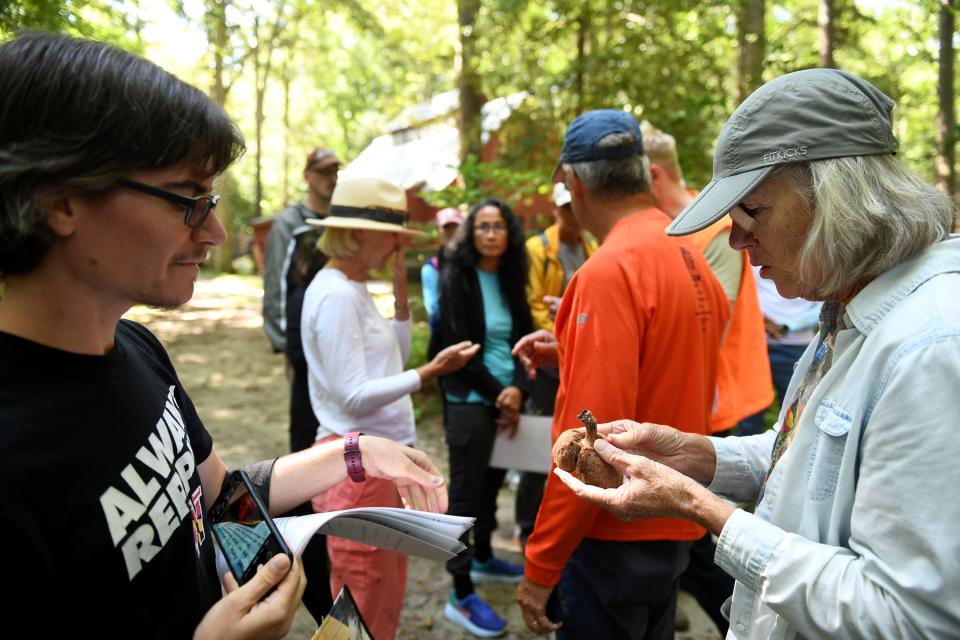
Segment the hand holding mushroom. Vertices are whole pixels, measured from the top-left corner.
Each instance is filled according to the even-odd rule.
[[[567,430],[560,435],[552,449],[553,462],[559,468],[571,473],[575,472],[582,482],[603,488],[615,488],[621,485],[622,474],[604,461],[594,449],[594,444],[598,438],[597,421],[588,409],[584,409],[577,417],[585,427]]]
[[[555,475],[581,499],[606,509],[622,520],[658,517],[691,519],[718,536],[736,507],[708,490],[697,481],[708,481],[712,478],[716,461],[715,450],[709,438],[701,435],[681,432],[666,426],[624,420],[600,426],[601,435],[591,445],[591,454],[615,473],[622,474],[622,483],[600,485],[604,480],[589,475],[597,468],[590,462],[591,470],[581,471],[579,466],[566,470],[560,462],[557,450],[578,453],[575,443],[587,440],[583,429],[570,430],[561,435],[554,447]],[[563,463],[569,468],[570,462],[568,457]],[[570,474],[575,469],[579,478]],[[617,447],[627,447],[632,453]]]

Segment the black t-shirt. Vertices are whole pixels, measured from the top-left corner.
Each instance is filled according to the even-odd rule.
[[[212,441],[184,390],[162,345],[149,331],[134,322],[123,321],[117,326],[115,348],[106,356],[87,356],[64,352],[0,332],[0,554],[6,586],[1,606],[0,634],[7,637],[12,628],[30,629],[30,637],[60,636],[85,631],[95,637],[188,638],[208,609],[219,599],[221,592],[214,565],[214,544],[203,502],[216,496],[203,496],[197,467],[211,454]]]

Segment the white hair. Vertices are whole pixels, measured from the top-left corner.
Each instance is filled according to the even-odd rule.
[[[891,154],[839,158],[788,165],[776,173],[786,178],[812,208],[810,229],[802,248],[799,263],[799,277],[819,299],[830,299],[864,283],[923,251],[928,246],[949,236],[954,223],[955,208],[951,199],[904,166]]]
[[[648,121],[644,120],[640,125],[643,138],[645,153],[651,163],[661,166],[672,179],[683,186],[686,186],[679,160],[675,137],[655,127]]]

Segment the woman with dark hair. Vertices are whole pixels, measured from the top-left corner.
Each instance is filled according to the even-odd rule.
[[[448,571],[453,575],[454,589],[445,608],[445,617],[479,636],[494,637],[504,634],[507,623],[474,594],[473,581],[519,581],[523,568],[492,556],[491,537],[496,525],[496,498],[506,470],[489,468],[490,456],[497,430],[517,428],[520,409],[529,382],[523,369],[511,354],[511,346],[533,328],[525,293],[527,261],[521,224],[508,205],[492,198],[473,205],[464,223],[464,233],[444,271],[441,291],[440,334],[443,347],[466,340],[483,345],[480,352],[461,369],[442,378],[446,404],[446,433],[451,473],[449,514],[476,516],[472,547],[466,533],[463,541],[469,548],[448,562]]]
[[[329,258],[317,247],[323,233],[321,229],[312,228],[298,236],[292,256],[292,265],[287,274],[286,320],[287,336],[286,352],[292,369],[290,392],[290,451],[294,452],[306,449],[313,445],[319,424],[311,405],[308,382],[308,367],[301,339],[301,317],[306,290],[316,274],[323,268]]]

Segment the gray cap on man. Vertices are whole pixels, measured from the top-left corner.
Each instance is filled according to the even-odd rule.
[[[868,82],[847,72],[833,69],[810,69],[781,76],[760,87],[739,106],[720,131],[715,152],[713,179],[667,228],[668,235],[678,236],[693,233],[709,226],[736,206],[779,166],[791,163],[851,156],[895,154],[899,145],[891,130],[891,112],[895,102]]]

